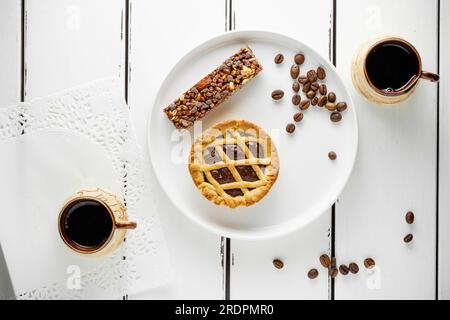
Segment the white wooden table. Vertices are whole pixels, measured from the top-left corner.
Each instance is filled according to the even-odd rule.
[[[450,173],[450,51],[450,0],[189,0],[2,0],[0,6],[0,105],[4,106],[43,95],[104,76],[119,75],[123,80],[127,98],[141,145],[146,146],[146,121],[154,97],[163,78],[178,59],[191,48],[212,36],[231,29],[264,29],[284,33],[305,42],[335,63],[353,96],[358,113],[360,141],[358,158],[350,181],[334,206],[309,226],[291,235],[268,241],[249,242],[222,238],[199,228],[178,212],[161,190],[157,190],[164,230],[168,241],[175,278],[173,284],[133,298],[166,299],[419,299],[450,298]],[[402,105],[384,108],[370,105],[355,92],[350,80],[350,63],[357,46],[368,37],[386,33],[397,34],[410,40],[420,50],[426,70],[440,72],[440,85],[422,82],[412,97]],[[312,267],[319,267],[318,256],[323,253],[335,254],[338,264],[356,261],[361,269],[357,275],[339,276],[332,281],[322,269],[318,279],[309,280],[305,274]],[[0,287],[3,294],[9,289],[4,263],[0,261]],[[365,257],[374,257],[378,266],[370,272],[361,266]],[[405,224],[404,215],[409,209],[415,212],[416,220],[412,226]],[[271,263],[274,258],[281,258],[286,266],[281,270],[275,269]],[[414,234],[414,241],[407,245],[401,240],[409,231]]]

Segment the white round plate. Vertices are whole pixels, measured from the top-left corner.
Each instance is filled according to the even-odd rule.
[[[173,68],[164,81],[158,93],[150,115],[148,131],[149,151],[154,170],[162,187],[178,209],[200,225],[221,235],[243,239],[254,239],[278,236],[304,227],[323,213],[334,203],[349,178],[357,152],[358,134],[356,112],[350,96],[335,69],[330,63],[311,48],[296,40],[280,34],[263,31],[237,31],[223,34],[207,41],[186,54]],[[188,170],[188,155],[192,141],[212,125],[227,119],[244,119],[253,122],[266,130],[275,142],[280,158],[280,169],[278,179],[267,195],[253,206],[233,209],[216,205],[204,198],[194,184]],[[201,123],[202,129],[181,132],[176,130],[163,112],[163,108],[239,49],[250,45],[264,70],[226,101],[206,116]],[[291,102],[293,81],[289,74],[294,55],[299,52],[305,53],[306,61],[300,68],[302,74],[321,65],[328,72],[325,81],[329,91],[335,91],[338,101],[347,101],[348,107],[340,123],[332,123],[329,118],[330,112],[324,108],[312,106],[304,112],[304,120],[296,125],[296,131],[291,136],[285,132],[286,123],[292,122],[293,113],[300,111]],[[285,95],[281,101],[272,101],[271,92],[276,89],[284,89]],[[285,59],[281,65],[277,65],[272,61],[277,53],[284,53]],[[338,155],[335,161],[329,160],[328,153],[331,149]]]

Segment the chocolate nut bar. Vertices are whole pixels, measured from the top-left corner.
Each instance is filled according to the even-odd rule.
[[[244,47],[230,57],[218,67],[191,88],[185,92],[168,106],[163,109],[176,128],[188,128],[192,126],[194,122],[202,118],[208,113],[232,95],[233,92],[240,88],[249,80],[256,76],[262,69],[253,52],[249,47]]]

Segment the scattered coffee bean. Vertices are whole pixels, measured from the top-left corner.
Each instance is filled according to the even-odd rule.
[[[370,269],[374,267],[375,265],[375,261],[371,258],[366,258],[364,261],[364,266],[368,269]]]
[[[339,112],[335,111],[333,112],[332,112],[330,116],[330,120],[333,122],[337,122],[341,121],[342,117],[342,116]]]
[[[289,123],[286,127],[286,131],[289,133],[293,133],[295,130],[295,124],[291,123]]]
[[[329,266],[333,267],[331,268],[336,267],[336,257],[333,256],[331,259],[331,265]]]
[[[300,75],[300,78],[299,76],[298,81],[299,83],[304,85],[305,84],[308,82],[308,78],[304,75]]]
[[[292,103],[295,105],[299,105],[301,101],[301,99],[300,95],[296,94],[295,93],[292,97]]]
[[[411,234],[409,234],[404,237],[404,242],[407,243],[411,242],[413,239],[413,235]]]
[[[318,97],[314,97],[311,101],[311,103],[314,107],[315,106],[318,104]]]
[[[320,84],[319,87],[319,93],[322,95],[326,95],[327,93],[327,86],[324,84]]]
[[[335,278],[336,278],[339,272],[337,268],[336,267],[332,267],[329,272],[330,277],[334,279]]]
[[[316,92],[312,90],[308,91],[306,94],[307,98],[311,99],[315,97],[316,96]]]
[[[331,263],[329,256],[326,254],[322,254],[320,257],[320,261],[321,265],[325,268],[329,268],[329,267]]]
[[[359,268],[357,264],[353,262],[349,264],[349,269],[352,274],[357,274],[359,272]]]
[[[297,113],[295,113],[293,117],[294,121],[296,122],[300,122],[303,118],[304,117],[303,113],[299,112]]]
[[[414,221],[414,213],[410,211],[406,213],[405,218],[405,219],[408,224],[412,224]]]
[[[282,269],[284,265],[284,263],[280,260],[279,259],[275,259],[274,261],[273,259],[273,264],[275,268],[280,269]]]
[[[298,54],[296,54],[294,58],[295,63],[298,65],[300,65],[304,63],[305,59],[304,55],[300,53]]]
[[[306,82],[303,86],[302,92],[303,91],[305,93],[309,92],[311,88],[311,84],[310,82]]]
[[[336,100],[336,94],[334,92],[330,92],[328,95],[328,101],[333,102],[337,101]]]
[[[336,107],[339,112],[342,112],[346,110],[347,109],[347,105],[346,102],[340,102],[338,103],[337,103]]]
[[[276,55],[274,59],[274,61],[276,64],[280,64],[284,61],[284,57],[283,54],[280,53]]]
[[[346,275],[349,273],[349,267],[343,264],[341,266],[340,264],[339,270],[341,274]]]
[[[322,95],[318,100],[318,105],[321,107],[325,106],[327,102],[327,97],[326,95]]]
[[[307,274],[309,279],[313,279],[317,278],[317,277],[319,274],[318,270],[314,268],[312,269],[307,273],[309,274]]]
[[[325,71],[322,67],[318,67],[317,70],[317,76],[320,80],[324,80],[326,76],[326,72]]]
[[[299,75],[299,69],[298,65],[294,64],[295,65],[292,65],[290,70],[290,74],[293,79],[296,79]]]
[[[329,159],[332,160],[336,160],[337,156],[335,152],[334,151],[330,151],[328,154]]]
[[[313,82],[317,81],[317,74],[315,70],[309,70],[307,73],[307,75],[308,81],[312,83]]]
[[[325,106],[329,111],[334,111],[336,110],[336,106],[335,104],[331,102],[327,102]]]
[[[300,103],[300,108],[301,110],[305,110],[309,108],[310,106],[310,101],[306,100],[302,100]]]
[[[313,82],[315,83],[312,83],[310,88],[312,89],[310,90],[317,91],[319,88],[319,84],[317,82]]]
[[[277,89],[279,90],[274,90],[272,93],[272,98],[275,100],[280,100],[284,95],[284,91]]]
[[[292,88],[294,92],[298,92],[300,89],[300,84],[296,81],[295,81],[292,86]]]

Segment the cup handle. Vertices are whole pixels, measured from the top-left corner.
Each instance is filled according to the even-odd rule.
[[[422,72],[420,78],[433,82],[435,82],[439,81],[440,77],[439,75],[434,73],[423,71]]]
[[[135,229],[137,227],[137,223],[132,221],[117,221],[115,224],[116,228],[121,229]]]

